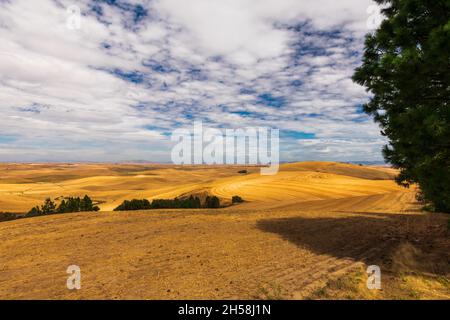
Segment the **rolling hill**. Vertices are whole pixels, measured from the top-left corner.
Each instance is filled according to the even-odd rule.
[[[0,211],[24,211],[48,197],[88,195],[101,204],[102,212],[72,213],[22,219],[0,223],[0,299],[300,299],[385,299],[450,298],[449,279],[450,244],[447,227],[448,217],[437,213],[422,213],[415,199],[415,189],[403,189],[394,183],[395,170],[379,167],[366,167],[339,163],[309,162],[282,165],[276,176],[260,176],[258,167],[220,166],[185,167],[164,165],[129,164],[17,164],[0,165]],[[110,212],[121,200],[136,198],[170,198],[200,193],[215,194],[225,202],[235,195],[241,195],[247,202],[219,209],[154,210],[150,211]],[[366,266],[381,266],[383,291],[372,291],[365,288]],[[68,265],[78,265],[82,273],[82,289],[73,291],[66,289]],[[247,174],[237,173],[245,168]]]

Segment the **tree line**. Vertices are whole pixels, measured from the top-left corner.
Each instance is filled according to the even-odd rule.
[[[203,204],[202,203],[199,197],[191,195],[187,198],[183,199],[178,198],[172,199],[155,199],[150,202],[149,200],[145,199],[140,199],[126,200],[122,202],[119,206],[114,209],[114,211],[125,211],[140,210],[163,209],[189,209],[212,208],[220,208],[221,206],[220,199],[216,196],[207,196]],[[241,203],[245,201],[239,196],[232,196],[232,204]]]
[[[141,200],[137,199],[123,201],[114,211],[128,211],[139,210],[162,209],[186,209],[217,208],[221,207],[220,199],[216,196],[207,196],[202,204],[199,197],[192,195],[184,199],[177,198],[173,199],[155,199],[151,202],[145,198]],[[87,194],[83,198],[77,197],[69,197],[63,198],[59,204],[55,203],[51,198],[47,198],[42,205],[34,207],[25,214],[20,214],[5,212],[0,213],[0,221],[7,221],[27,217],[31,217],[55,214],[69,213],[74,212],[85,212],[100,211],[99,207],[93,204],[92,200]],[[245,202],[240,196],[232,196],[232,204]]]
[[[40,216],[46,215],[67,213],[76,212],[87,212],[98,211],[100,210],[98,206],[94,205],[92,200],[87,194],[83,198],[77,197],[69,197],[65,198],[57,205],[51,198],[47,198],[42,205],[34,207],[25,214],[19,213],[4,212],[0,212],[0,221],[7,221],[14,220],[22,218]]]
[[[146,199],[139,200],[141,199],[125,200],[113,211],[147,210],[154,209],[188,209],[211,208],[220,208],[220,199],[216,196],[207,196],[204,203],[202,205],[200,198],[192,195],[185,199],[176,198],[174,199],[155,199],[151,202]]]
[[[55,214],[76,212],[99,211],[99,207],[94,205],[92,200],[87,194],[83,198],[77,197],[72,197],[64,198],[58,205],[49,198],[46,199],[44,203],[40,206],[33,207],[25,216],[27,217],[44,215]]]

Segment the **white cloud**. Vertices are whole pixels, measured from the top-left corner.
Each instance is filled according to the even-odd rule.
[[[24,161],[45,160],[47,154],[53,154],[52,159],[112,161],[131,159],[145,159],[155,161],[169,161],[170,153],[167,132],[179,125],[190,126],[195,117],[219,126],[272,126],[280,129],[314,133],[318,139],[301,154],[294,152],[296,141],[284,141],[285,148],[294,148],[285,157],[303,159],[326,153],[330,160],[338,159],[341,153],[356,159],[369,156],[379,160],[382,141],[377,126],[356,109],[368,97],[363,89],[352,83],[350,79],[354,68],[359,64],[368,15],[365,9],[374,3],[369,0],[317,0],[313,2],[304,0],[192,0],[118,1],[118,5],[87,1],[76,1],[82,12],[80,29],[67,29],[68,7],[73,1],[36,1],[16,0],[0,3],[0,111],[0,134],[15,137],[12,141],[0,144],[0,161]]]

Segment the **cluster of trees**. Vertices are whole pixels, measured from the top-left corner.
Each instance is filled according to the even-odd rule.
[[[159,209],[182,209],[213,208],[220,208],[220,201],[218,197],[214,196],[208,196],[205,201],[203,205],[202,204],[200,198],[196,196],[195,197],[191,195],[189,198],[183,199],[176,198],[174,199],[154,199],[151,203],[146,199],[138,200],[140,199],[126,200],[113,211],[117,211],[140,210]]]
[[[383,150],[384,158],[401,171],[396,182],[405,186],[417,183],[421,190],[421,199],[432,204],[436,211],[450,213],[450,45],[450,0],[374,0],[384,7],[383,12],[385,19],[377,30],[366,37],[363,65],[356,69],[353,80],[367,89],[371,94],[371,99],[364,107],[364,111],[373,116],[382,128],[382,134],[388,138],[389,144]]]
[[[220,206],[220,201],[218,197],[216,196],[207,196],[205,200],[204,208],[219,208]]]
[[[98,211],[99,207],[94,205],[92,200],[87,194],[83,198],[77,197],[69,197],[62,200],[58,206],[48,197],[41,206],[37,206],[31,209],[26,215],[27,217],[34,216],[63,213],[77,212],[94,211]]]
[[[178,198],[172,199],[155,199],[151,202],[146,199],[140,199],[126,200],[122,202],[119,206],[114,209],[114,211],[128,211],[139,210],[162,209],[188,209],[211,208],[221,208],[220,199],[216,196],[207,196],[203,204],[202,203],[199,197],[191,195],[190,197],[183,199]],[[232,204],[245,202],[240,196],[232,196]]]
[[[147,210],[151,208],[151,203],[146,199],[138,200],[140,199],[134,199],[130,201],[128,200],[123,201],[119,206],[114,209],[114,211],[120,211],[139,210]]]
[[[31,209],[28,213],[24,214],[18,213],[0,212],[0,221],[8,221],[22,218],[54,214],[75,212],[94,211],[99,211],[99,207],[93,204],[93,202],[89,196],[86,195],[82,198],[78,197],[74,197],[64,198],[58,205],[48,197],[41,206],[37,206]]]
[[[202,207],[200,199],[191,195],[189,198],[185,199],[180,199],[176,198],[172,200],[162,199],[154,199],[152,202],[152,208],[154,209],[175,208],[200,208]]]
[[[176,198],[174,199],[155,199],[151,202],[146,199],[139,200],[141,199],[126,200],[113,211],[128,211],[139,210],[162,209],[183,209],[214,208],[221,208],[220,199],[216,196],[207,196],[203,204],[201,202],[199,197],[191,195],[190,197],[183,199]],[[89,196],[85,195],[83,198],[77,197],[72,197],[64,198],[58,205],[48,197],[41,206],[37,206],[33,208],[26,214],[0,213],[0,221],[7,221],[21,218],[55,214],[75,212],[98,211],[99,207],[93,204],[93,202]],[[233,204],[245,202],[240,196],[233,196],[232,199]]]

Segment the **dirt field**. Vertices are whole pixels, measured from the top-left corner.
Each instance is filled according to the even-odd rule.
[[[259,176],[259,168],[246,168],[250,174],[239,174],[240,167],[206,167],[186,168],[157,165],[102,165],[98,164],[62,165],[1,165],[0,170],[0,211],[21,212],[40,202],[47,196],[89,195],[101,204],[102,211],[95,213],[77,213],[30,218],[0,223],[0,299],[9,299],[268,299],[392,299],[450,298],[450,246],[447,215],[422,213],[415,199],[415,189],[401,189],[391,180],[396,173],[391,169],[329,163],[300,163],[283,165],[279,174],[272,176]],[[141,212],[108,212],[125,198],[168,198],[196,192],[206,192],[217,195],[225,202],[235,195],[243,197],[248,202],[226,208],[213,210],[164,210]],[[367,265],[380,265],[382,272],[382,290],[367,290]],[[79,265],[82,275],[81,290],[67,290],[68,265]]]

